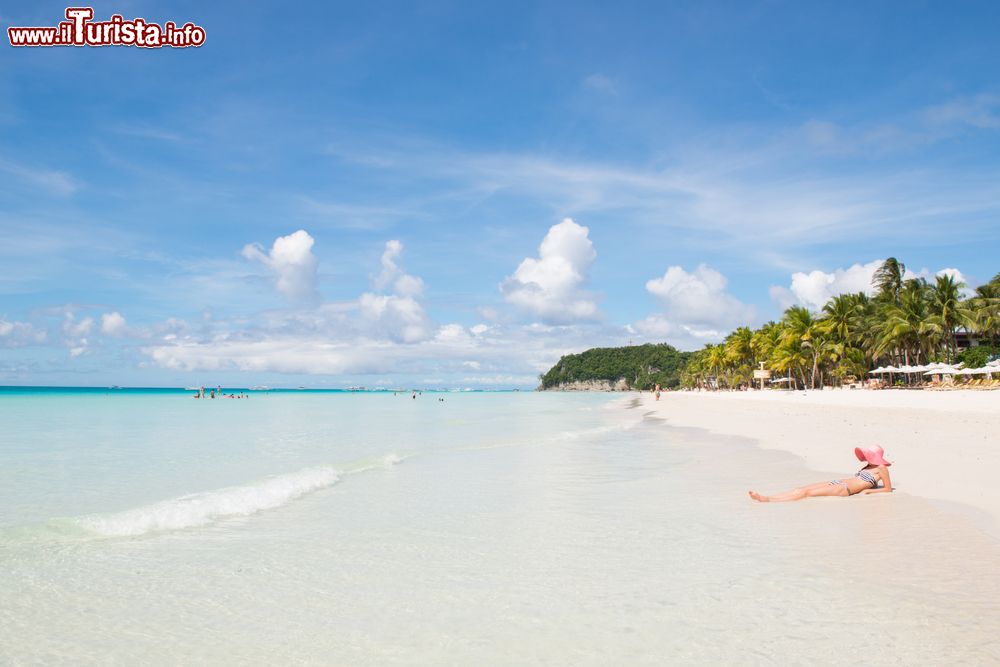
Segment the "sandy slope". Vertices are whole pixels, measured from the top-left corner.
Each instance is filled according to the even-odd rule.
[[[852,450],[856,445],[882,444],[888,459],[894,462],[891,472],[896,491],[937,501],[944,507],[955,502],[965,507],[951,506],[973,517],[980,526],[1000,538],[1000,391],[897,391],[830,390],[805,392],[758,391],[750,392],[667,392],[657,403],[651,394],[642,394],[643,408],[653,411],[670,425],[701,428],[719,433],[750,437],[763,447],[785,450],[801,457],[816,479],[789,479],[785,486],[790,487],[854,473],[859,467]],[[748,488],[762,487],[760,480],[747,479]],[[763,493],[785,490],[780,488],[758,488]]]

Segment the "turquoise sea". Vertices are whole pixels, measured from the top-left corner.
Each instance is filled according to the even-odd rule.
[[[888,503],[816,502],[764,507],[746,499],[747,480],[772,487],[805,474],[796,458],[740,441],[669,427],[646,414],[638,397],[597,394],[504,393],[252,392],[249,399],[196,400],[181,390],[92,390],[0,389],[0,664],[792,664],[860,659],[873,664],[996,663],[1000,658],[996,636],[1000,591],[993,564],[967,555],[998,553],[985,538],[902,495]],[[913,535],[933,546],[935,558],[913,552]],[[882,524],[907,533],[906,541],[879,528]]]

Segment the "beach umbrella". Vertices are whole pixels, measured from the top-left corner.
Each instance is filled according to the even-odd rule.
[[[879,367],[869,372],[869,374],[882,374],[888,371],[883,367]]]
[[[778,377],[780,378],[775,378],[770,380],[770,383],[773,384],[779,383],[790,382],[792,378],[784,377]]]
[[[924,373],[924,375],[942,374],[943,375],[952,375],[957,373],[960,371],[958,369],[952,366],[945,364],[937,364],[936,367]]]

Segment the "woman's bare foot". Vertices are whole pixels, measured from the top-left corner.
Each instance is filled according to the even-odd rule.
[[[768,502],[768,498],[752,490],[748,492],[750,497],[755,500],[759,502]]]

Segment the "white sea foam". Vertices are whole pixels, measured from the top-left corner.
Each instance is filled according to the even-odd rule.
[[[394,452],[382,456],[365,460],[340,468],[342,474],[354,474],[376,469],[381,469],[388,468],[401,462],[407,458],[407,456],[401,456]]]
[[[174,530],[202,526],[223,518],[251,515],[263,510],[276,508],[304,495],[333,485],[340,479],[336,469],[325,466],[274,477],[251,485],[231,487],[189,495],[117,513],[90,515],[75,519],[81,527],[104,536],[136,536],[158,531]]]
[[[89,531],[106,536],[137,536],[159,531],[176,530],[201,526],[224,518],[251,515],[261,511],[279,507],[307,494],[333,485],[345,474],[350,475],[370,470],[390,467],[403,461],[404,457],[393,452],[380,457],[345,466],[339,470],[329,466],[311,468],[267,479],[254,484],[231,487],[189,495],[117,513],[88,515],[73,520],[75,524]]]

